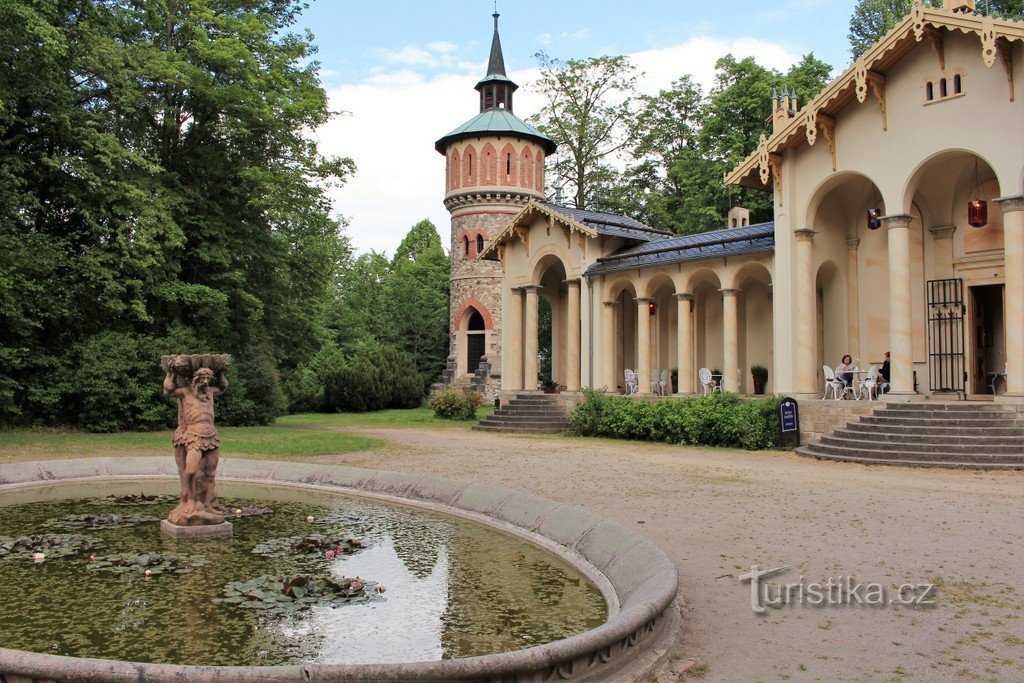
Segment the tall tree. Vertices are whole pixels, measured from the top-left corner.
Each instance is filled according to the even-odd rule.
[[[296,0],[201,0],[135,3],[88,0],[8,0],[0,5],[0,218],[0,417],[53,421],[80,421],[89,381],[73,371],[101,359],[126,388],[160,380],[139,375],[138,354],[191,348],[235,353],[239,379],[225,400],[241,400],[267,384],[251,373],[289,365],[316,348],[324,332],[323,311],[338,268],[348,257],[348,244],[332,217],[324,188],[353,172],[351,160],[324,158],[309,133],[330,116],[310,38],[290,31],[302,4]],[[101,427],[142,425],[138,412]],[[166,404],[158,394],[145,405]]]
[[[914,0],[859,0],[850,19],[850,31],[848,38],[850,42],[852,55],[855,60],[890,30],[910,12]],[[941,0],[923,0],[928,4],[941,7]]]
[[[626,56],[557,60],[540,51],[537,56],[542,71],[536,85],[545,100],[542,109],[530,119],[539,129],[558,143],[560,151],[557,161],[551,168],[555,182],[548,185],[567,185],[577,208],[594,208],[601,205],[601,192],[610,186],[615,176],[610,160],[629,145],[633,134],[633,92],[638,76],[636,69]]]

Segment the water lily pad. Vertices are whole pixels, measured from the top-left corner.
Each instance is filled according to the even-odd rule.
[[[153,516],[128,514],[122,515],[111,513],[102,513],[100,514],[93,514],[73,515],[51,519],[45,522],[42,526],[49,529],[59,529],[112,528],[127,527],[149,522],[158,522],[159,518]]]
[[[173,504],[178,500],[176,496],[170,495],[149,495],[142,493],[137,494],[113,495],[91,499],[90,502],[97,505],[112,506],[135,506],[140,505]]]
[[[273,513],[273,509],[269,507],[256,505],[251,505],[240,507],[229,507],[225,505],[223,512],[224,518],[236,518],[258,516]]]
[[[255,546],[252,553],[268,557],[324,556],[328,551],[332,551],[332,556],[339,554],[351,554],[363,549],[363,545],[357,540],[340,538],[334,535],[310,534],[312,535],[294,536],[271,539]]]
[[[70,534],[44,534],[42,535],[20,536],[12,537],[0,536],[0,559],[31,559],[35,553],[42,553],[48,558],[64,557],[90,551],[103,545],[94,539],[85,536]]]
[[[117,573],[133,573],[145,574],[147,570],[153,575],[170,574],[183,574],[192,572],[196,567],[209,564],[205,558],[156,552],[143,554],[127,553],[97,557],[88,564],[87,568],[91,570],[106,571]]]
[[[279,576],[264,576],[251,580],[226,584],[222,597],[214,598],[215,602],[237,605],[242,608],[263,610],[275,613],[302,610],[316,604],[339,606],[384,600],[376,582],[353,578],[336,579],[332,577],[301,575],[283,575]]]

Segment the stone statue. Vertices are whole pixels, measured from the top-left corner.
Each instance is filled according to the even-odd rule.
[[[180,479],[179,505],[168,514],[167,521],[176,526],[195,526],[224,524],[224,517],[218,503],[215,487],[215,478],[219,457],[219,436],[214,424],[214,397],[226,390],[228,382],[224,373],[231,357],[220,355],[178,355],[163,357],[162,366],[166,374],[163,385],[164,393],[178,399],[178,424],[173,437],[174,454]],[[216,378],[216,387],[211,384]]]

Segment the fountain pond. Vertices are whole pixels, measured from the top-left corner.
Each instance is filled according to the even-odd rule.
[[[528,541],[454,516],[368,498],[282,486],[225,481],[218,490],[235,530],[232,539],[174,540],[161,535],[158,522],[176,503],[166,480],[119,479],[25,487],[5,491],[0,506],[0,605],[0,647],[47,654],[138,662],[199,665],[373,664],[463,658],[534,647],[598,628],[610,615],[603,594],[572,566]]]

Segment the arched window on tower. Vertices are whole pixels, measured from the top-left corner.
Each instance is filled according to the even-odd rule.
[[[484,239],[482,235],[478,234],[476,237],[476,252],[478,255],[483,252],[484,248]]]
[[[470,254],[470,244],[468,236],[463,236],[463,247],[464,257],[468,258]]]

